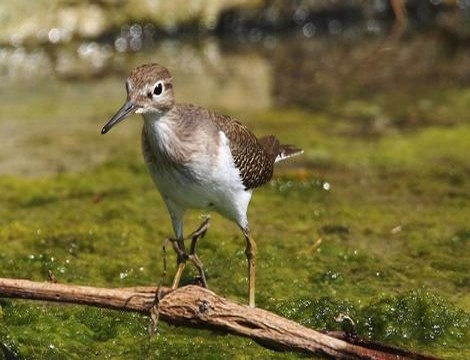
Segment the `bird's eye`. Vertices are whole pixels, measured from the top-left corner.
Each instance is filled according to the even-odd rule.
[[[161,95],[163,91],[163,83],[159,81],[155,86],[154,91],[153,89],[153,94],[157,96]]]

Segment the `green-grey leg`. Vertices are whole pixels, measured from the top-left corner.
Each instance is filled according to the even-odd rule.
[[[246,254],[248,262],[248,276],[249,282],[248,286],[249,296],[249,306],[253,308],[255,307],[255,289],[256,267],[256,252],[257,248],[255,242],[248,232],[250,231],[246,228],[247,229],[242,229],[246,242]]]
[[[207,288],[207,283],[205,275],[204,268],[203,264],[199,258],[196,253],[196,244],[198,239],[203,237],[207,231],[209,227],[209,222],[210,218],[206,217],[199,227],[190,235],[186,239],[191,239],[191,243],[189,255],[185,250],[184,239],[171,239],[172,244],[175,252],[177,256],[177,268],[172,285],[172,289],[176,289],[178,286],[187,260],[191,261],[197,269],[201,280],[204,287]]]
[[[209,222],[210,218],[206,217],[197,230],[193,232],[190,236],[191,240],[190,252],[188,256],[189,259],[194,265],[198,270],[201,281],[204,288],[208,288],[203,264],[199,258],[196,253],[196,244],[198,239],[203,237],[207,231],[209,227]]]
[[[172,239],[172,244],[177,256],[177,269],[174,278],[172,286],[172,289],[176,289],[178,287],[183,271],[185,267],[186,261],[188,259],[188,255],[186,253],[183,239],[175,239],[177,240]]]

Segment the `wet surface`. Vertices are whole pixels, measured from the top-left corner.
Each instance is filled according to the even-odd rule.
[[[123,81],[131,69],[141,63],[156,61],[166,65],[173,73],[179,101],[191,102],[241,116],[246,113],[274,109],[295,108],[312,113],[311,125],[317,120],[318,114],[327,116],[333,123],[327,131],[336,136],[355,136],[374,138],[421,127],[458,125],[468,118],[468,85],[470,81],[470,54],[464,42],[433,33],[424,33],[401,39],[381,37],[350,39],[346,37],[321,37],[309,39],[297,34],[286,37],[267,37],[255,43],[208,38],[195,42],[167,40],[140,53],[118,53],[104,43],[87,43],[50,50],[2,50],[5,61],[0,94],[3,109],[0,115],[0,139],[3,144],[0,166],[0,174],[41,174],[93,166],[107,158],[106,150],[92,144],[110,140],[100,138],[95,131],[112,113],[125,96]],[[126,141],[128,132],[120,131],[119,135]],[[84,141],[90,141],[89,146],[82,146]]]
[[[399,37],[375,33],[319,36],[303,30],[289,35],[264,34],[236,37],[167,38],[136,51],[116,48],[115,38],[47,48],[0,48],[0,276],[45,280],[51,270],[59,281],[106,286],[149,285],[161,280],[161,243],[170,232],[170,221],[160,197],[152,185],[140,154],[141,119],[136,115],[103,137],[99,130],[125,98],[124,78],[137,64],[158,61],[173,72],[177,98],[230,114],[245,122],[257,135],[276,134],[285,142],[297,144],[305,150],[304,155],[279,166],[272,183],[255,192],[249,214],[259,252],[257,296],[259,305],[315,328],[340,329],[342,325],[333,320],[341,313],[352,317],[360,335],[453,359],[470,357],[469,200],[470,76],[468,40],[452,33],[428,31]],[[159,335],[149,340],[146,335],[147,319],[141,316],[77,307],[44,306],[20,301],[0,300],[0,324],[0,352],[24,358],[68,358],[73,354],[94,354],[101,358],[146,358],[155,356],[189,358],[196,352],[203,358],[212,358],[215,352],[234,357],[297,358],[294,354],[269,352],[248,340],[162,325]],[[198,251],[207,269],[209,287],[224,296],[246,301],[246,267],[243,241],[238,229],[216,215],[207,236],[200,242]],[[200,222],[197,212],[190,213],[186,226],[187,233]],[[190,284],[193,275],[188,271],[182,281]]]

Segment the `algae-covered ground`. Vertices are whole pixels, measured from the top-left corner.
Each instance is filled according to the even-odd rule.
[[[450,359],[470,359],[470,128],[469,117],[470,91],[457,86],[444,89],[427,89],[425,95],[387,93],[361,99],[337,100],[333,108],[311,111],[294,108],[219,107],[245,122],[258,135],[274,133],[286,143],[294,143],[306,150],[302,156],[279,166],[273,181],[255,192],[249,211],[250,224],[258,246],[257,279],[257,305],[316,329],[342,329],[335,317],[345,313],[355,321],[359,335]],[[59,282],[112,287],[158,284],[162,275],[162,242],[171,232],[170,221],[165,208],[148,175],[140,153],[140,119],[136,116],[119,125],[103,138],[98,131],[124,98],[124,74],[87,82],[48,81],[29,85],[26,98],[23,86],[1,94],[2,106],[0,122],[6,146],[0,156],[3,174],[0,178],[0,276],[45,281],[50,270]],[[160,323],[158,335],[148,338],[148,316],[85,307],[0,298],[0,359],[149,358],[207,359],[226,358],[299,358],[299,354],[274,352],[244,338],[202,330],[175,327]],[[214,213],[210,230],[197,249],[205,265],[210,288],[217,293],[239,302],[247,302],[244,242],[237,227]],[[432,119],[416,126],[397,126],[392,120],[415,118],[418,111],[420,119]],[[186,232],[197,227],[201,213],[195,210],[187,215]],[[390,126],[380,123],[377,131],[370,134],[370,119],[391,118]],[[190,283],[196,273],[189,266],[182,283]],[[170,253],[169,274],[174,270],[174,255]]]

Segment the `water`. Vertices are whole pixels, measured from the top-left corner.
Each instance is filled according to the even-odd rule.
[[[161,242],[171,232],[167,213],[146,172],[140,153],[140,117],[128,119],[106,136],[99,135],[101,128],[125,99],[125,76],[138,64],[156,61],[168,67],[174,76],[176,98],[235,116],[260,135],[274,133],[285,142],[300,145],[306,153],[278,167],[274,182],[255,193],[249,215],[259,251],[257,295],[259,305],[316,328],[342,328],[333,318],[344,312],[358,324],[358,334],[450,358],[468,358],[470,296],[469,219],[470,70],[469,51],[464,40],[450,33],[434,31],[408,34],[401,37],[388,36],[369,23],[370,32],[341,31],[339,35],[318,35],[310,25],[287,35],[258,32],[246,37],[170,37],[132,50],[131,41],[140,31],[135,28],[110,40],[41,48],[1,48],[0,115],[0,275],[45,280],[50,269],[60,281],[116,287],[154,283],[161,277]],[[126,357],[130,352],[144,358],[157,354],[190,359],[196,348],[203,358],[210,358],[216,350],[232,356],[295,358],[295,354],[272,353],[247,340],[163,325],[159,336],[149,341],[145,334],[147,319],[140,316],[86,308],[35,305],[29,302],[1,301],[0,306],[0,342],[22,357],[63,358],[92,352],[104,358]],[[243,241],[237,228],[216,215],[209,233],[199,245],[199,253],[206,266],[209,284],[214,291],[239,301],[246,301],[246,269]],[[186,226],[187,233],[199,223],[198,213],[189,214]],[[192,275],[188,270],[182,282],[191,283]]]
[[[109,116],[125,96],[123,81],[132,68],[141,63],[156,61],[166,65],[173,73],[179,101],[191,102],[233,114],[274,109],[297,108],[312,112],[312,122],[316,121],[314,112],[331,114],[336,128],[343,135],[376,137],[396,131],[430,125],[449,126],[463,123],[468,116],[465,92],[470,71],[468,50],[463,45],[441,35],[424,33],[400,40],[380,36],[322,37],[308,39],[300,34],[283,37],[265,36],[257,41],[223,40],[209,37],[196,42],[180,40],[166,40],[139,52],[118,53],[107,43],[88,43],[55,49],[51,54],[45,50],[4,49],[4,66],[0,96],[3,110],[0,117],[1,138],[3,145],[0,173],[11,174],[19,173],[32,175],[83,168],[87,164],[94,165],[107,159],[106,147],[92,146],[110,139],[99,139],[95,131]],[[83,141],[91,142],[90,146],[81,146]],[[124,131],[117,136],[126,136]]]

